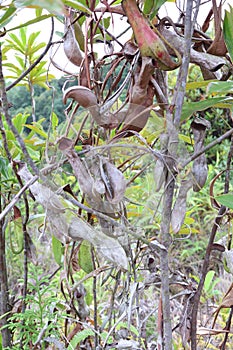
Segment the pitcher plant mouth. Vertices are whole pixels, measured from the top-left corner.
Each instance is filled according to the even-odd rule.
[[[140,11],[137,5],[136,0],[123,0],[122,5],[129,22],[133,30],[134,35],[141,54],[142,56],[151,57],[155,60],[158,67],[163,70],[173,70],[177,68],[181,65],[181,57],[179,53],[174,49],[174,51],[177,57],[177,62],[173,60],[172,56],[169,53],[162,39],[162,36],[155,29],[153,30],[147,20]],[[172,46],[168,43],[167,43],[170,47]],[[164,39],[164,40],[166,44],[166,40]]]

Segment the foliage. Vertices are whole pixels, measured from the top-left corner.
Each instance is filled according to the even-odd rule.
[[[209,16],[202,27],[195,25],[192,31],[186,18],[194,16],[189,0],[186,5],[183,23],[177,23],[167,18],[161,19],[159,10],[169,1],[142,1],[139,6],[135,0],[126,0],[111,2],[64,0],[48,1],[14,0],[1,6],[0,21],[2,39],[0,69],[7,73],[3,77],[0,73],[1,107],[0,165],[1,215],[0,223],[1,345],[3,349],[126,349],[179,349],[216,348],[226,349],[230,344],[228,314],[232,304],[232,288],[226,293],[227,286],[220,287],[225,270],[232,271],[229,261],[232,252],[231,213],[233,200],[231,183],[232,135],[232,42],[231,37],[232,7],[226,12],[222,28],[220,10],[213,1],[214,27],[213,38],[205,33],[211,24]],[[28,30],[36,23],[40,23],[50,17],[52,25],[51,34],[47,43],[41,41],[40,32]],[[117,19],[117,14],[121,15],[125,26],[130,25],[130,39],[125,41],[123,25],[120,35],[112,34],[112,25]],[[22,8],[31,8],[31,19],[18,26],[14,26],[14,17]],[[57,81],[46,69],[49,60],[66,75]],[[64,31],[58,43],[53,41],[54,27],[58,21],[64,24]],[[217,319],[217,330],[212,323],[213,305],[218,305],[223,319]],[[67,62],[63,64],[56,47],[62,45]],[[208,344],[200,337],[212,336]],[[72,72],[66,67],[68,62],[73,63]],[[104,54],[96,48],[101,45],[106,50]],[[49,59],[46,55],[50,47],[53,53]]]

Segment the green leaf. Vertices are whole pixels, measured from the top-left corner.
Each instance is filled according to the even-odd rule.
[[[233,103],[233,98],[229,97],[214,97],[209,99],[196,102],[186,102],[184,103],[181,115],[181,119],[182,121],[187,119],[192,116],[192,114],[198,111],[202,111],[207,109],[211,107],[221,107],[219,103],[223,103],[225,104],[225,108],[231,108]]]
[[[63,0],[64,5],[68,6],[85,13],[91,14],[92,10],[91,12],[90,9],[85,5],[86,3],[87,2],[83,3],[81,1],[69,0]]]
[[[90,336],[94,336],[94,331],[90,329],[85,329],[75,334],[68,346],[67,350],[72,350],[76,349],[77,345],[81,342],[85,340],[86,338]]]
[[[25,126],[41,136],[45,138],[47,138],[48,135],[47,134],[43,129],[42,126],[37,123],[32,124],[34,125],[27,124],[23,125]]]
[[[229,209],[233,209],[233,194],[223,194],[225,195],[221,195],[217,197],[218,202],[223,205],[229,208]]]
[[[35,0],[15,0],[14,3],[16,7],[21,8],[27,7],[32,8],[40,8],[45,9],[49,12],[56,14],[60,14],[64,13],[64,6],[61,0],[39,0],[41,1]]]
[[[152,20],[155,17],[159,10],[162,5],[167,2],[175,2],[175,0],[145,0],[143,11],[144,14],[149,15]]]
[[[25,22],[22,24],[12,28],[8,29],[7,32],[11,31],[25,27],[26,27],[32,24],[37,23],[46,19],[53,17],[54,16],[50,14],[48,15],[43,15],[39,17],[32,19],[34,20],[30,20],[26,22]]]
[[[216,93],[225,93],[223,94],[233,93],[233,81],[219,81],[215,82],[212,82],[208,85],[207,89],[207,93],[211,93],[209,94]]]
[[[18,132],[21,133],[28,117],[28,115],[23,115],[20,113],[18,114],[14,117],[12,121]]]
[[[57,264],[60,265],[61,265],[63,252],[63,246],[61,242],[53,235],[52,238],[52,248],[54,256],[54,258]]]
[[[88,273],[92,272],[94,268],[93,267],[91,251],[91,244],[87,241],[83,241],[80,246],[78,254],[78,262],[81,269],[87,273]]]
[[[206,80],[204,81],[196,81],[190,82],[186,84],[186,90],[204,89],[212,82],[214,82],[217,80]]]
[[[229,5],[230,9],[230,11],[225,11],[225,15],[223,25],[223,33],[225,42],[230,56],[233,63],[233,29],[232,31],[233,25],[233,10],[232,6]]]
[[[214,274],[215,276],[215,271],[212,271],[212,270],[208,272],[205,279],[204,285],[204,289],[207,294],[210,290],[213,282]]]
[[[10,5],[8,9],[7,9],[5,13],[0,19],[0,28],[6,25],[11,19],[14,15],[16,11],[16,8],[14,6]]]
[[[55,114],[53,111],[51,120],[52,126],[53,131],[55,131],[56,127],[57,128],[59,121],[59,120],[56,114]]]
[[[4,176],[7,180],[9,178],[8,169],[8,161],[6,160],[7,159],[0,156],[0,174]]]

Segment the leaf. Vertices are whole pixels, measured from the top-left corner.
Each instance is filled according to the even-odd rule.
[[[123,200],[124,195],[126,188],[126,182],[124,177],[121,171],[114,166],[114,165],[107,161],[104,164],[104,160],[103,162],[104,172],[102,172],[106,175],[101,174],[106,187],[107,189],[107,184],[105,183],[109,183],[111,190],[109,194],[109,191],[106,191],[106,197],[109,202],[113,204],[117,204]],[[104,175],[105,179],[103,177]]]
[[[86,6],[86,2],[83,3],[82,1],[68,0],[63,0],[64,5],[68,6],[79,11],[89,14],[91,14],[91,13],[90,9]]]
[[[46,15],[43,15],[39,17],[35,18],[17,26],[9,29],[7,30],[8,32],[11,31],[25,27],[27,27],[32,24],[34,24],[47,19],[52,17],[52,15],[50,14]]]
[[[54,256],[54,258],[57,264],[60,265],[61,265],[61,263],[63,252],[63,247],[61,242],[53,235],[52,238],[52,248]]]
[[[69,60],[70,62],[79,67],[80,67],[81,64],[83,60],[83,57],[77,40],[76,39],[75,34],[74,27],[72,24],[73,17],[70,15],[65,18],[64,39],[63,47],[64,49],[65,54]]]
[[[233,89],[233,81],[220,81],[216,82],[212,82],[208,85],[207,89],[207,93],[211,94],[214,93],[223,93],[225,94],[232,93]]]
[[[144,14],[149,15],[150,15],[150,18],[153,19],[162,5],[166,2],[168,1],[166,0],[145,0],[143,11]]]
[[[19,133],[21,133],[28,117],[27,113],[26,115],[23,115],[20,113],[16,115],[12,120],[14,125]]]
[[[211,271],[213,270],[209,271],[208,272],[205,278],[204,286],[204,290],[207,294],[209,290],[210,291],[213,281],[214,275],[215,275],[215,271]]]
[[[8,9],[7,9],[5,13],[0,19],[0,28],[7,24],[11,19],[14,15],[16,11],[16,8],[14,6],[10,5]]]
[[[53,111],[51,120],[52,126],[53,131],[55,131],[56,127],[57,128],[59,121],[59,120],[56,114],[55,114]]]
[[[67,103],[67,99],[71,98],[78,102],[81,106],[85,108],[89,108],[93,106],[97,106],[97,99],[95,95],[91,90],[86,87],[82,86],[72,86],[64,91],[63,99],[63,103],[65,104]]]
[[[34,131],[34,132],[47,139],[48,135],[47,134],[42,128],[40,125],[36,125],[38,123],[33,124],[35,125],[26,124],[23,125],[30,129]]]
[[[229,5],[230,9],[230,11],[225,11],[225,13],[223,25],[223,33],[225,42],[230,56],[233,63],[233,30],[232,32],[233,24],[233,7]]]
[[[78,261],[79,265],[82,269],[84,272],[89,273],[93,271],[94,269],[92,261],[91,246],[89,242],[84,240],[81,244],[79,248],[78,255]]]
[[[22,8],[26,7],[31,8],[40,8],[45,9],[49,12],[56,14],[62,14],[65,12],[65,8],[63,2],[60,0],[39,0],[41,1],[35,0],[15,0],[14,3],[17,8]]]
[[[5,157],[4,159],[1,155],[0,157],[0,173],[1,177],[2,175],[7,179],[9,178],[8,169],[8,163]]]
[[[178,195],[172,211],[171,220],[172,229],[174,234],[177,234],[180,230],[182,225],[183,225],[186,213],[187,195],[192,186],[192,181],[190,177],[188,175],[187,179],[181,181],[181,183]]]
[[[225,206],[229,208],[229,209],[233,209],[233,195],[231,194],[224,194],[217,197],[217,198],[220,203]]]
[[[190,82],[186,84],[186,90],[187,90],[203,89],[206,88],[211,82],[215,82],[215,80],[205,80],[201,81],[198,81]]]
[[[90,329],[85,329],[75,334],[70,343],[67,349],[68,350],[72,350],[76,349],[77,345],[81,342],[85,340],[86,338],[90,336],[94,336],[94,331]]]
[[[219,107],[219,104],[223,102],[227,104],[229,109],[230,108],[232,107],[233,99],[233,98],[229,97],[214,97],[212,98],[196,102],[186,102],[184,103],[181,115],[181,120],[183,121],[187,119],[192,116],[192,114],[198,111],[202,111],[212,107]]]
[[[61,198],[49,188],[36,182],[29,187],[37,202],[43,206],[47,215],[47,219],[51,232],[60,240],[65,243],[71,239],[75,241],[82,239],[89,241],[95,248],[98,252],[115,265],[125,270],[128,268],[128,260],[125,252],[123,248],[120,244],[117,239],[108,236],[100,230],[94,228],[74,213],[73,206],[68,202]],[[18,170],[18,175],[25,181],[32,179],[32,175],[27,168],[26,164],[21,163]]]

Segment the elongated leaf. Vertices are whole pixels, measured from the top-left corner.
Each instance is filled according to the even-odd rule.
[[[25,27],[28,27],[29,25],[37,23],[44,20],[52,17],[54,15],[48,14],[50,15],[43,15],[39,17],[32,19],[34,20],[30,20],[26,22],[25,22],[22,24],[15,27],[13,27],[7,30],[8,32],[11,31]]]
[[[205,80],[201,81],[194,81],[186,84],[186,90],[204,89],[212,82],[214,82],[217,80]]]
[[[80,1],[72,0],[63,0],[64,5],[68,6],[72,8],[80,11],[86,13],[91,14],[91,13],[90,9],[86,6],[86,1],[85,4]]]
[[[181,115],[181,119],[182,121],[187,119],[192,116],[192,114],[198,111],[202,111],[207,109],[211,107],[219,107],[220,105],[220,103],[224,103],[229,108],[231,108],[233,103],[233,98],[229,97],[213,97],[213,98],[196,102],[188,102],[184,103]]]
[[[233,209],[233,194],[223,194],[225,195],[221,195],[217,197],[217,199],[219,202],[220,203],[225,206],[229,208],[229,209]]]
[[[14,15],[16,11],[16,8],[14,6],[10,6],[6,11],[4,15],[0,18],[0,28],[7,24],[11,19]]]
[[[211,82],[208,86],[207,91],[207,93],[222,93],[226,94],[231,93],[233,92],[233,81],[219,81],[215,82]]]
[[[62,243],[53,235],[52,238],[52,248],[54,256],[54,258],[58,265],[62,265],[61,264],[63,249]]]
[[[205,279],[204,285],[204,289],[207,294],[211,289],[213,283],[213,279],[215,274],[215,271],[212,270],[208,271],[208,272]]]
[[[42,130],[39,126],[27,124],[25,124],[26,127],[32,130],[36,133],[45,138],[47,138],[47,136],[48,136],[46,132]]]
[[[223,29],[224,39],[229,53],[232,61],[233,63],[233,29],[232,31],[233,25],[233,8],[231,5],[230,7],[230,11],[225,11],[225,15],[223,25]]]
[[[50,12],[56,14],[63,14],[64,12],[64,5],[61,0],[39,0],[41,1],[35,0],[15,0],[14,4],[15,4],[16,7],[21,8],[27,7],[32,8],[40,8],[45,9]]]
[[[85,340],[86,338],[90,336],[94,336],[94,331],[90,329],[85,329],[75,334],[70,343],[67,349],[67,350],[71,350],[75,349],[80,342]]]

